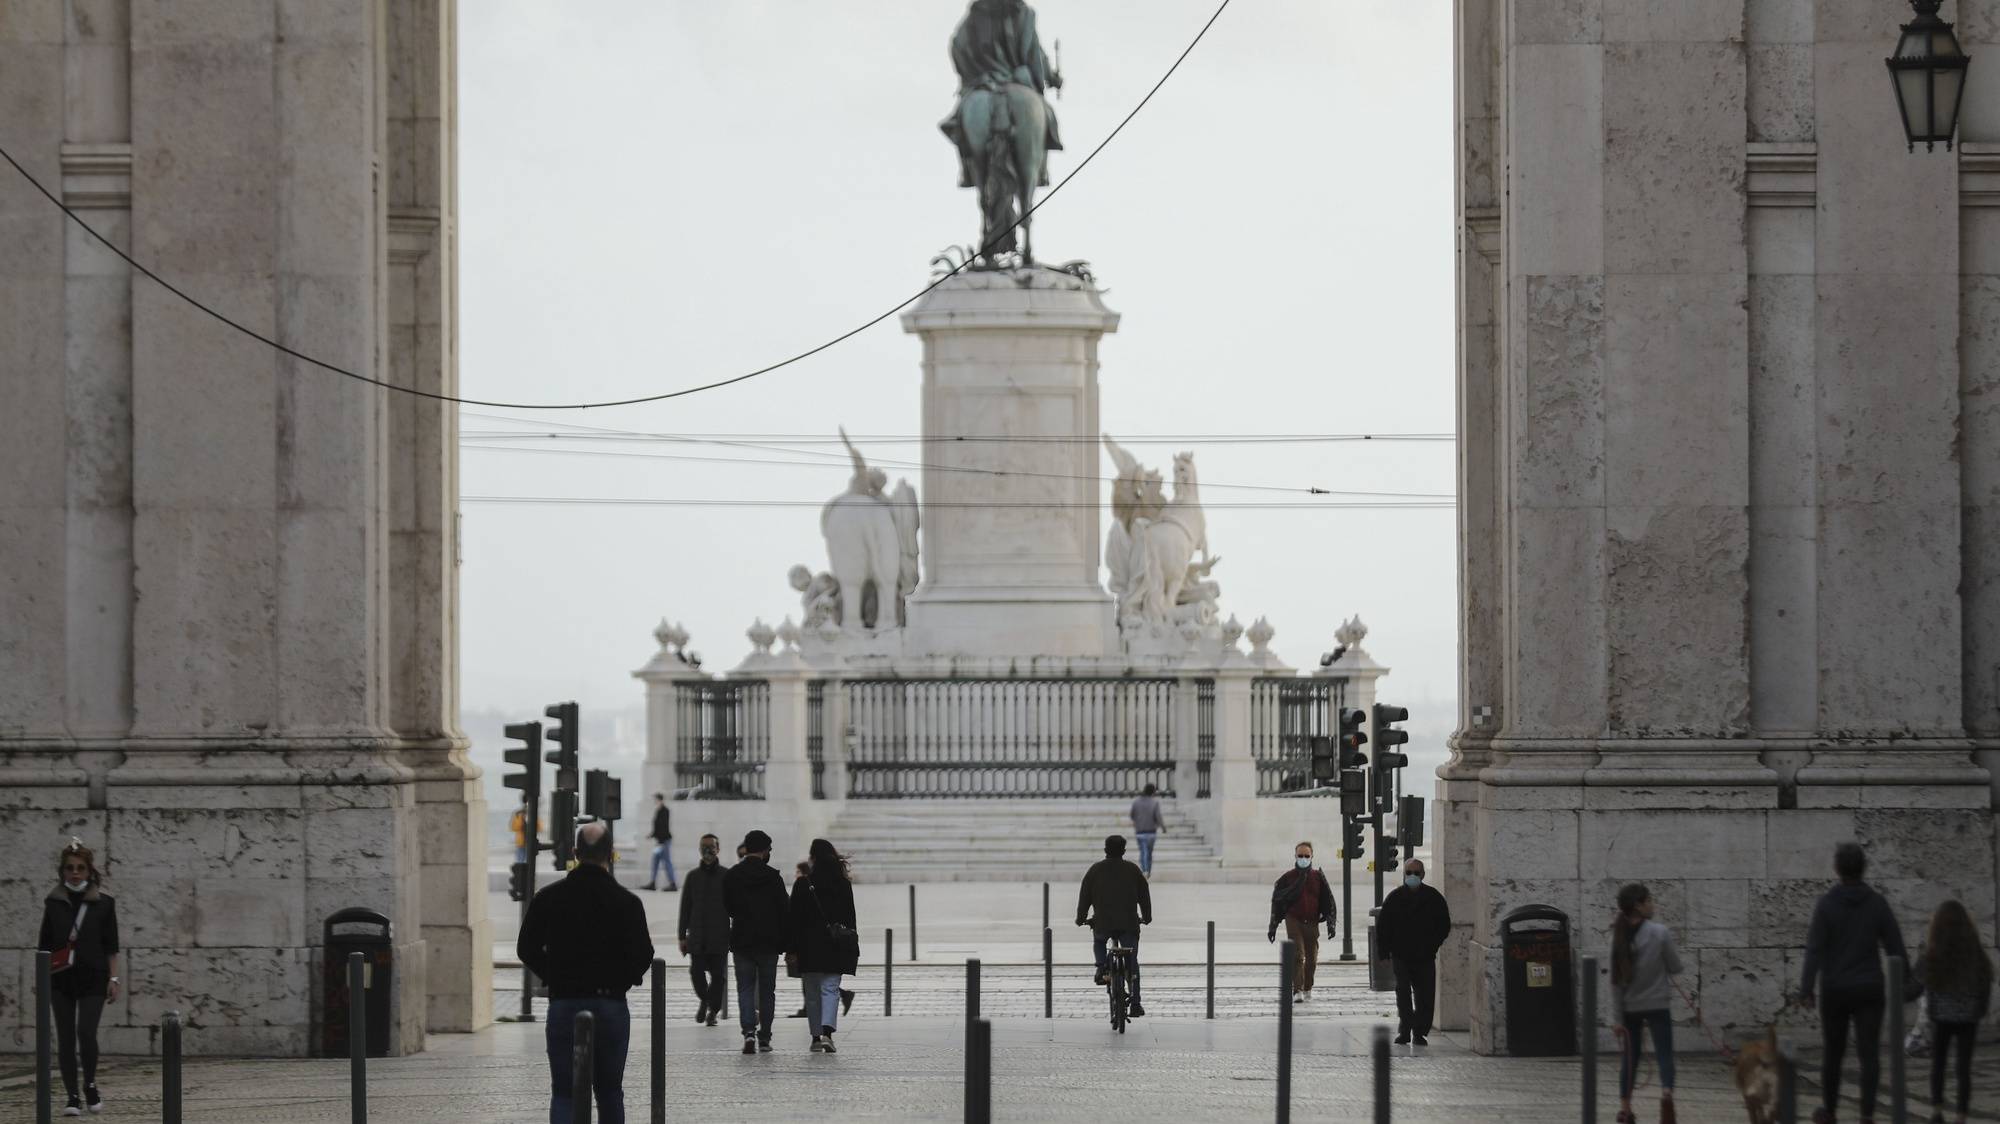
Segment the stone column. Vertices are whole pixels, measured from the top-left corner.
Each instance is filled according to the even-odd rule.
[[[642,787],[646,795],[656,792],[666,793],[670,799],[679,787],[675,766],[683,716],[679,706],[678,685],[687,681],[707,679],[707,675],[687,661],[686,647],[689,637],[684,629],[663,619],[653,633],[660,646],[649,663],[631,674],[644,683],[647,715],[647,749],[642,771]]]
[[[757,675],[768,684],[770,746],[765,775],[766,812],[772,823],[803,824],[812,817],[811,770],[806,751],[807,711],[806,686],[813,673],[794,650],[770,656]]]
[[[1210,776],[1211,794],[1208,821],[1211,841],[1226,858],[1253,860],[1257,852],[1258,776],[1251,745],[1252,682],[1263,673],[1255,667],[1237,666],[1214,670],[1215,696],[1214,709],[1215,747]]]
[[[922,495],[922,583],[909,600],[905,656],[1095,657],[1117,652],[1113,604],[1099,579],[1102,455],[1098,446],[1098,341],[1119,324],[1089,280],[1039,267],[1027,271],[962,273],[932,291],[902,317],[904,328],[924,339],[923,430],[926,437]]]

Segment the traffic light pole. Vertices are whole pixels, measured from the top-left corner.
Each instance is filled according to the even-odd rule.
[[[1352,930],[1354,915],[1352,903],[1352,857],[1345,846],[1343,837],[1342,854],[1343,858],[1342,869],[1342,911],[1343,917],[1341,961],[1352,961],[1356,959]]]
[[[530,806],[527,810],[527,857],[528,885],[520,900],[521,922],[525,922],[534,893],[536,860],[539,852],[538,809]],[[524,961],[522,965],[522,984],[518,1022],[536,1022],[532,1007],[532,999],[535,983],[533,972]]]
[[[1381,771],[1370,769],[1370,802],[1373,813],[1370,818],[1371,839],[1370,852],[1370,864],[1373,874],[1374,904],[1378,909],[1384,901],[1384,872],[1382,868],[1383,815],[1380,801]]]

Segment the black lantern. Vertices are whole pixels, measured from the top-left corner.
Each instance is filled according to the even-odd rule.
[[[1902,27],[1895,55],[1887,60],[1911,152],[1919,141],[1931,151],[1940,140],[1950,151],[1957,121],[1968,60],[1952,30],[1952,25],[1936,16],[1943,0],[1911,0],[1917,18]]]

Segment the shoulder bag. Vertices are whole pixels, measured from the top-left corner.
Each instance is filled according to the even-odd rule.
[[[51,953],[50,966],[51,974],[73,968],[80,927],[89,907],[89,902],[83,902],[78,905],[67,941],[61,948],[55,950]]]
[[[838,947],[846,951],[850,946],[858,957],[859,951],[857,930],[830,917],[819,900],[813,883],[808,879],[807,887],[825,924],[827,937]]]

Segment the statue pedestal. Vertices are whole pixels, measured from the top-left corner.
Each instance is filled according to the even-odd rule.
[[[1095,657],[1118,653],[1114,603],[1100,582],[1101,506],[1097,345],[1103,334],[1117,330],[1119,315],[1105,307],[1095,286],[1078,276],[1040,267],[1020,271],[966,272],[937,287],[901,318],[906,331],[919,335],[924,343],[922,535],[923,581],[908,601],[906,656]]]

